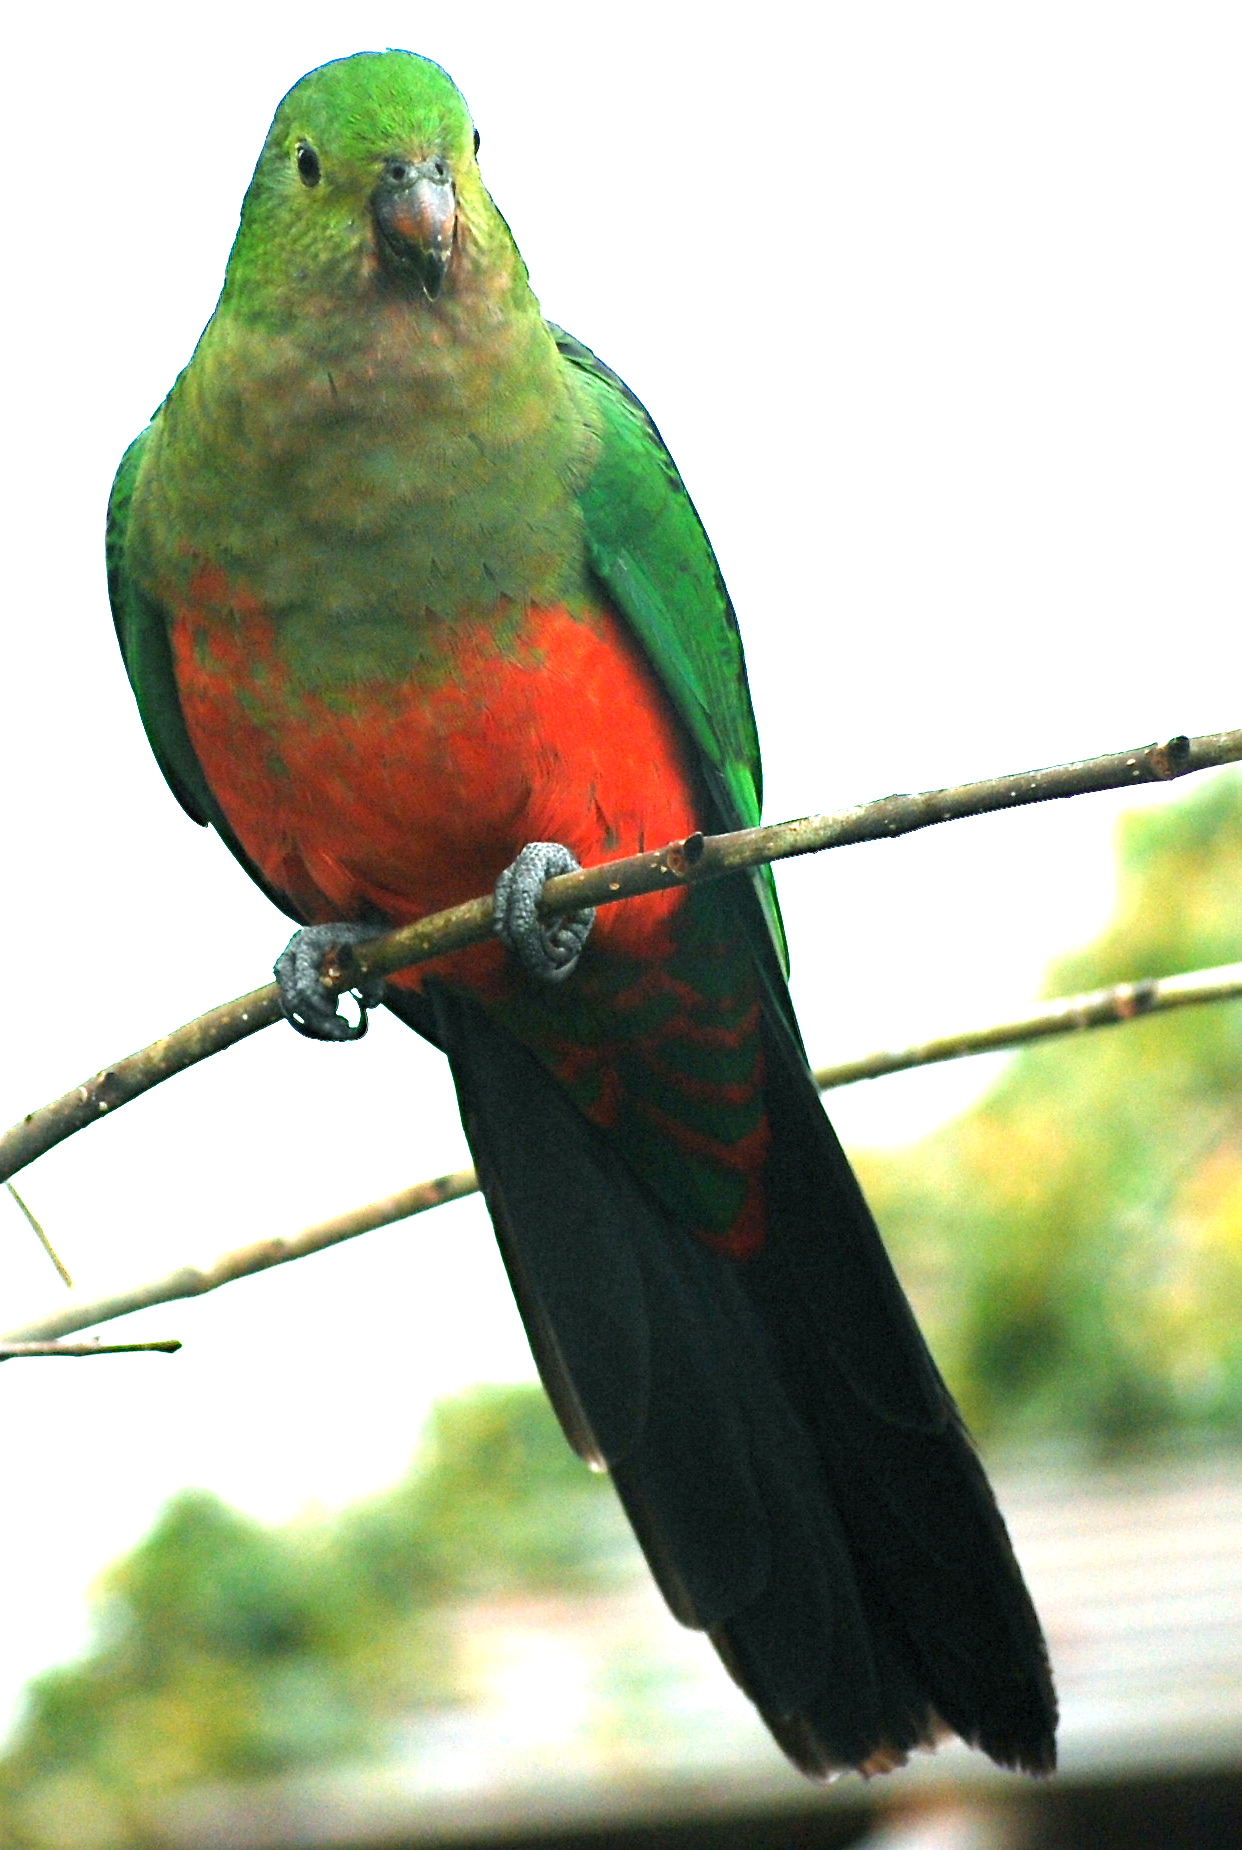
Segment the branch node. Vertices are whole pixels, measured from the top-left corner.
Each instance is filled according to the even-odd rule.
[[[1117,985],[1116,1016],[1119,1021],[1127,1021],[1151,1011],[1158,998],[1158,983],[1151,978],[1128,984]]]
[[[1162,781],[1177,777],[1183,773],[1189,764],[1191,753],[1191,739],[1186,735],[1176,735],[1163,743],[1153,745],[1148,752],[1149,765],[1155,779]]]
[[[666,851],[664,859],[669,871],[680,878],[685,878],[697,863],[701,862],[705,846],[705,838],[702,831],[695,831],[679,843],[673,843]]]

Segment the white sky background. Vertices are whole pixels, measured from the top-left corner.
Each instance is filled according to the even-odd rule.
[[[704,516],[742,616],[775,816],[1242,723],[1238,670],[1242,13],[1227,4],[768,4],[749,13],[665,4],[446,7],[232,4],[154,12],[117,0],[108,8],[29,9],[8,35],[6,102],[7,609],[0,644],[3,901],[11,968],[0,1056],[0,1124],[9,1122],[107,1061],[263,979],[289,929],[214,840],[185,821],[150,760],[111,635],[102,573],[102,514],[115,462],[182,366],[215,299],[245,185],[278,97],[305,69],[335,55],[396,42],[438,57],[460,82],[483,133],[483,172],[522,247],[546,310],[599,350],[652,408]],[[0,1708],[26,1675],[79,1645],[84,1585],[181,1484],[202,1483],[265,1517],[356,1494],[401,1470],[430,1396],[485,1374],[512,1378],[530,1367],[482,1212],[468,1203],[128,1327],[186,1339],[181,1356],[4,1368],[0,1428],[10,1512],[0,1547]],[[445,1067],[386,1016],[360,1048],[318,1047],[272,1029],[42,1159],[20,1182],[84,1288],[126,1281],[328,1214],[466,1160]],[[1023,1006],[1050,956],[1097,930],[1110,906],[1112,798],[1091,798],[802,862],[781,874],[808,1046],[820,1060]],[[848,1142],[897,1142],[961,1107],[996,1068],[976,1063],[863,1087],[832,1106]],[[57,1283],[11,1205],[0,1200],[0,1323],[10,1325],[54,1300]]]

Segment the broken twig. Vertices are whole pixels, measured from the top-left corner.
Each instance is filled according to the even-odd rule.
[[[67,1288],[73,1290],[73,1280],[51,1243],[43,1227],[26,1202],[10,1181],[6,1185],[9,1193],[38,1239],[47,1255]]]

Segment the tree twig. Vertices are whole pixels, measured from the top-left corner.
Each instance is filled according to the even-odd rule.
[[[895,838],[938,823],[1098,791],[1164,781],[1242,759],[1242,729],[1192,739],[1181,735],[1162,743],[1073,763],[915,794],[893,795],[843,811],[709,837],[695,835],[660,849],[547,881],[538,907],[543,914],[562,913],[717,878],[777,860],[867,841]],[[272,984],[222,1006],[99,1073],[56,1101],[28,1115],[0,1138],[0,1180],[6,1179],[60,1142],[174,1074],[279,1020],[278,989]],[[325,989],[338,994],[369,977],[385,975],[488,940],[492,934],[492,900],[488,894],[360,945],[325,977]]]
[[[45,1230],[17,1189],[13,1185],[11,1181],[5,1184],[9,1193],[39,1241],[48,1257],[67,1288],[73,1290],[73,1280],[50,1241]]]
[[[94,1341],[75,1343],[36,1341],[0,1341],[0,1361],[36,1357],[66,1356],[71,1357],[153,1352],[174,1353],[182,1348],[180,1340],[167,1340],[137,1343],[105,1344]]]
[[[1049,1000],[1020,1018],[942,1036],[891,1051],[879,1051],[815,1070],[815,1081],[822,1091],[901,1071],[991,1051],[1006,1050],[1040,1038],[1126,1022],[1147,1015],[1193,1005],[1242,998],[1242,962],[1164,978],[1125,983],[1073,996]]]
[[[64,1303],[56,1310],[0,1337],[0,1344],[53,1339],[157,1304],[201,1295],[233,1281],[310,1254],[478,1191],[476,1172],[469,1168],[426,1181],[283,1238],[270,1238],[228,1251],[205,1268],[186,1267],[96,1300]],[[1172,1009],[1242,997],[1242,964],[1233,964],[1160,979],[1150,979],[1049,1001],[1022,1017],[816,1069],[815,1080],[823,1091],[894,1072],[1021,1045],[1031,1040],[1126,1022]]]
[[[51,1340],[157,1304],[196,1297],[241,1278],[301,1258],[361,1234],[410,1217],[477,1191],[478,1183],[473,1169],[467,1169],[422,1182],[287,1237],[272,1237],[228,1251],[203,1268],[188,1265],[137,1286],[89,1301],[64,1302],[55,1310],[0,1336],[0,1343]]]

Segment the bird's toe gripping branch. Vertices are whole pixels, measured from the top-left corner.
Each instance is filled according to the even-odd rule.
[[[567,847],[554,841],[528,843],[497,880],[494,892],[494,929],[506,946],[534,976],[549,982],[563,982],[575,968],[596,916],[593,908],[544,919],[538,915],[537,904],[547,879],[578,871],[581,865]]]
[[[287,1020],[303,1035],[318,1040],[337,1041],[356,1040],[367,1032],[368,1008],[380,1005],[384,996],[384,980],[378,977],[352,987],[360,1011],[356,1024],[338,1011],[338,996],[323,985],[324,964],[331,957],[337,961],[348,975],[348,959],[352,946],[375,938],[381,930],[373,925],[334,923],[305,927],[296,932],[274,966],[282,1010]]]

